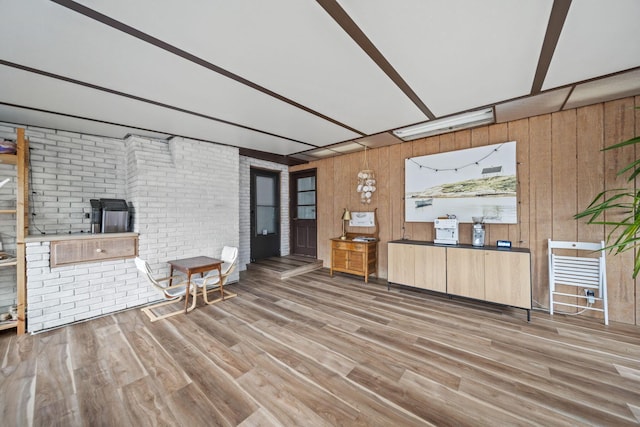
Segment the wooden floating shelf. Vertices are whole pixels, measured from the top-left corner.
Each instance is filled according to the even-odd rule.
[[[0,209],[0,214],[15,214],[17,213],[16,209],[2,209],[1,211]]]
[[[12,320],[10,321],[0,322],[0,330],[4,330],[14,328],[16,328],[18,324],[17,319],[16,321]]]
[[[0,154],[0,163],[8,164],[12,164],[16,165],[17,163],[17,155],[15,154]]]

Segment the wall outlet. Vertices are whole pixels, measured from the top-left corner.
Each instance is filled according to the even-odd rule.
[[[595,302],[595,295],[593,290],[589,289],[585,289],[585,294],[587,298],[588,303],[590,304],[594,304]]]

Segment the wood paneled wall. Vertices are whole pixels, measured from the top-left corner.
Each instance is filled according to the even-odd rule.
[[[606,188],[627,187],[626,177],[618,177],[617,172],[636,157],[635,147],[603,152],[603,148],[640,134],[640,111],[633,108],[640,105],[640,97],[631,97],[571,110],[446,134],[367,151],[366,160],[377,176],[377,189],[370,206],[361,205],[356,191],[357,173],[365,165],[365,152],[359,152],[292,167],[291,171],[317,168],[318,208],[318,256],[328,268],[330,261],[329,239],[341,234],[340,216],[345,207],[353,211],[377,209],[380,235],[379,254],[379,277],[387,278],[387,241],[405,237],[413,240],[433,240],[433,223],[404,223],[404,162],[406,158],[517,140],[519,224],[511,225],[487,224],[486,242],[493,245],[497,239],[511,240],[514,246],[531,249],[534,306],[548,307],[548,277],[547,240],[605,241],[610,228],[574,220],[573,215],[585,208],[598,193]],[[632,277],[634,250],[618,255],[607,255],[610,320],[640,325],[640,290]],[[460,224],[460,243],[471,243],[471,224]]]

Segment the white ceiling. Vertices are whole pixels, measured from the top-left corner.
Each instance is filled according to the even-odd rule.
[[[400,142],[389,130],[486,106],[495,106],[497,121],[508,121],[640,93],[640,48],[635,31],[640,11],[639,0],[482,0],[400,0],[317,0],[223,1],[201,0],[22,1],[0,0],[0,121],[119,138],[133,134],[165,139],[175,135],[305,160]]]

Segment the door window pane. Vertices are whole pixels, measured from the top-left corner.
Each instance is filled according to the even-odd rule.
[[[298,191],[304,191],[315,190],[315,177],[305,177],[303,178],[298,178],[297,187]]]
[[[262,205],[275,206],[276,196],[276,190],[275,185],[276,179],[272,178],[273,177],[256,176],[256,205]]]
[[[298,204],[301,205],[315,205],[315,191],[308,191],[306,192],[299,192],[298,195]]]
[[[298,215],[298,219],[315,219],[316,217],[316,211],[315,206],[299,206],[297,211]]]
[[[276,233],[276,224],[277,212],[275,207],[263,206],[257,206],[257,210],[256,225],[257,223],[256,232],[258,234],[264,234],[264,229],[269,233]]]

